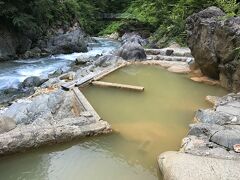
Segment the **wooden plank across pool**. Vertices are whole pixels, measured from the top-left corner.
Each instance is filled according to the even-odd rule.
[[[119,88],[124,89],[139,91],[144,91],[144,87],[140,86],[138,86],[123,84],[114,83],[99,81],[93,81],[92,84],[96,86],[107,87]]]
[[[126,66],[128,64],[126,63],[122,63],[115,67],[111,67],[106,69],[106,70],[93,73],[91,73],[84,77],[80,79],[75,80],[64,84],[61,86],[64,90],[68,90],[72,89],[77,86],[79,87],[92,81],[96,81],[99,80],[113,72],[121,68]]]

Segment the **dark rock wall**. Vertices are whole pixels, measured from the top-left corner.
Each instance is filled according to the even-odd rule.
[[[187,19],[187,43],[191,50],[196,62],[204,74],[214,79],[220,79],[221,85],[229,90],[240,91],[240,62],[239,51],[237,50],[240,46],[240,17],[236,17],[228,18],[222,10],[216,7],[210,7],[198,13],[194,14]]]
[[[32,37],[32,39],[21,33],[16,32],[13,28],[9,28],[3,25],[0,25],[0,60],[7,60],[21,58],[29,58],[40,57],[48,55],[57,54],[64,54],[76,52],[87,52],[87,40],[86,35],[82,29],[80,28],[78,24],[74,24],[74,26],[69,28],[65,31],[61,29],[56,30],[56,32],[48,36]]]

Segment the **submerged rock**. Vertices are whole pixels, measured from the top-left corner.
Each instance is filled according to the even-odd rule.
[[[185,65],[174,65],[170,67],[169,66],[168,71],[171,72],[182,74],[186,74],[190,72],[191,71],[188,65],[184,66]]]
[[[224,20],[225,13],[220,9],[216,7],[210,7],[198,13],[194,14],[187,19],[187,35],[188,33],[187,41],[190,48],[194,57],[196,62],[199,66],[204,75],[206,75],[214,79],[220,79],[221,85],[229,90],[240,91],[240,68],[239,53],[238,49],[240,45],[240,17],[236,17],[228,18]]]

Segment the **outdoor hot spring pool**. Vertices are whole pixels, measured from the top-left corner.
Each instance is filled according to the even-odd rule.
[[[0,160],[0,179],[7,180],[40,180],[44,179],[57,180],[132,180],[148,180],[161,179],[157,164],[157,156],[164,151],[174,150],[178,150],[182,139],[187,133],[189,124],[193,122],[193,118],[196,110],[200,108],[206,108],[210,106],[204,99],[208,95],[222,96],[228,92],[217,86],[211,86],[194,82],[188,79],[186,75],[180,75],[169,72],[157,66],[145,65],[132,65],[117,71],[102,79],[102,81],[144,86],[145,92],[137,92],[120,89],[96,87],[91,86],[82,89],[83,92],[93,106],[102,118],[110,123],[114,131],[112,134],[97,137],[93,137],[60,145],[50,146],[20,154],[3,157]]]

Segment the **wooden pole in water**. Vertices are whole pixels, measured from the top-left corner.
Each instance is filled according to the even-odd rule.
[[[119,88],[131,90],[140,91],[144,91],[144,87],[138,86],[136,86],[124,84],[113,83],[100,81],[93,81],[92,84],[96,86],[106,87],[110,87]]]

